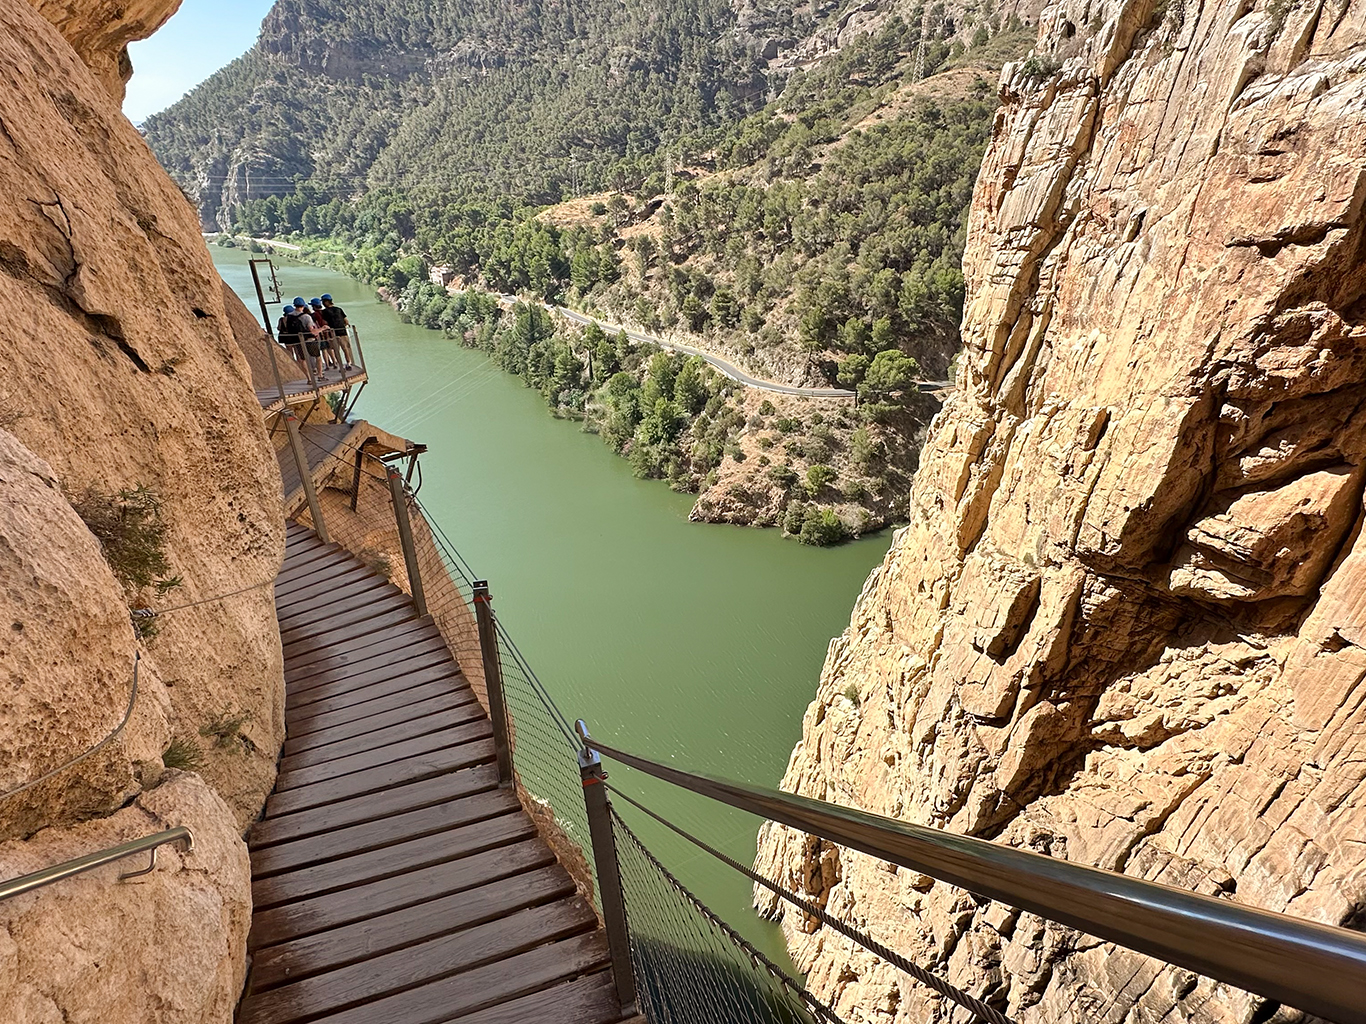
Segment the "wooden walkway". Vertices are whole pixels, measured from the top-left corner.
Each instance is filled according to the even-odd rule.
[[[599,922],[510,790],[498,787],[490,722],[429,618],[417,618],[409,597],[336,545],[324,545],[307,527],[289,525],[286,558],[274,591],[285,659],[287,737],[275,789],[250,836],[254,913],[249,945],[252,961],[237,1024],[437,1024],[453,1020],[468,1024],[607,1024],[621,1019]]]
[[[340,391],[368,380],[368,374],[358,366],[349,371],[330,371],[318,380],[316,389],[308,379],[283,381],[285,399],[281,401],[279,389],[273,385],[256,389],[255,393],[265,413],[274,413],[282,411],[288,406],[304,404],[320,399],[324,395]]]

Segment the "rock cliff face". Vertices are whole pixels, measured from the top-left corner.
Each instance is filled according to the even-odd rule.
[[[1366,3],[1353,0],[1068,3],[1045,9],[1037,54],[1002,73],[1002,106],[976,191],[965,268],[970,286],[958,393],[935,422],[914,485],[910,522],[865,588],[847,634],[835,640],[784,784],[799,792],[1335,924],[1362,927],[1366,905],[1366,540],[1361,537],[1366,431]],[[1259,1000],[885,865],[771,828],[761,837],[760,864],[893,946],[1028,1020],[1268,1020]],[[850,1020],[922,1021],[948,1016],[934,995],[791,914],[783,920],[798,964]]]
[[[272,783],[282,728],[281,660],[270,586],[284,552],[279,473],[196,215],[117,107],[121,86],[106,75],[112,54],[171,14],[175,5],[0,2],[0,306],[6,326],[0,373],[0,693],[0,876],[9,877],[183,822],[196,831],[196,853],[166,857],[156,873],[136,883],[116,884],[114,870],[0,905],[0,1021],[228,1021],[240,987],[251,894],[241,828],[255,816]],[[119,582],[102,547],[73,508],[91,493],[107,495],[140,487],[159,495],[166,561],[179,586],[165,594]],[[173,736],[202,746],[205,760],[196,774],[168,771],[162,756]],[[164,609],[154,639],[137,639],[129,607]],[[125,729],[94,755],[67,769],[62,766],[111,733],[129,708],[137,655],[137,694]],[[50,780],[11,796],[12,789],[55,770]]]

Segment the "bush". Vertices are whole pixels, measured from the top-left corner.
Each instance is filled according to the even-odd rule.
[[[808,508],[805,513],[798,537],[801,543],[816,546],[829,546],[847,539],[848,533],[843,523],[831,509]]]
[[[244,743],[248,742],[241,734],[241,729],[253,716],[250,710],[239,710],[235,712],[225,709],[199,729],[200,735],[213,740],[215,746],[222,748],[230,747],[235,740],[241,739]]]
[[[789,464],[783,463],[771,467],[767,474],[771,481],[779,487],[786,488],[790,487],[798,481],[798,475]]]
[[[107,494],[92,488],[71,502],[74,509],[100,543],[102,552],[115,577],[126,590],[134,593],[154,584],[159,594],[181,585],[180,577],[170,575],[171,567],[165,552],[167,525],[161,517],[161,496],[144,485]]]
[[[822,464],[817,464],[809,467],[806,476],[806,487],[810,495],[814,496],[837,478],[837,473],[832,467]]]
[[[163,752],[162,759],[165,767],[189,772],[198,771],[203,765],[203,750],[192,740],[181,738],[173,738],[167,749]]]
[[[775,414],[776,409],[771,401],[764,399],[758,409],[759,415],[767,417]]]

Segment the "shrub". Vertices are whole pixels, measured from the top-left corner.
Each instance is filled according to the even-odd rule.
[[[848,533],[843,523],[831,509],[809,508],[804,517],[798,538],[801,543],[816,546],[829,546],[847,539]]]
[[[133,593],[153,584],[159,593],[164,593],[181,585],[180,577],[170,575],[171,567],[165,552],[167,525],[161,516],[161,496],[142,484],[133,489],[125,489],[111,495],[92,488],[71,502],[74,509],[100,543],[103,554],[115,577],[126,590]]]
[[[808,493],[815,497],[822,489],[836,479],[837,473],[832,467],[822,464],[817,464],[809,466],[806,476],[806,486]]]
[[[856,709],[861,703],[861,698],[856,684],[850,683],[843,692],[844,697],[852,703]]]
[[[789,464],[783,463],[771,467],[768,471],[769,478],[778,486],[784,488],[790,487],[798,481],[798,475]]]
[[[759,415],[767,417],[776,414],[776,408],[770,400],[764,399],[758,409]]]
[[[236,739],[242,738],[245,743],[245,737],[241,737],[241,729],[253,716],[250,710],[239,710],[235,712],[226,709],[199,728],[200,735],[213,740],[215,746],[222,748],[230,747]]]
[[[202,749],[192,740],[178,737],[172,739],[169,745],[162,755],[164,767],[190,772],[197,771],[202,767],[204,757]]]

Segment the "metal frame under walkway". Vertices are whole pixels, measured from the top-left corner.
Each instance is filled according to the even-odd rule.
[[[418,616],[408,596],[337,545],[325,544],[305,526],[289,524],[286,557],[274,591],[285,661],[287,735],[275,790],[249,836],[253,877],[252,962],[238,1024],[441,1024],[452,1020],[468,1024],[608,1024],[622,1019],[599,919],[541,837],[511,787],[499,787],[491,724],[430,618]]]

